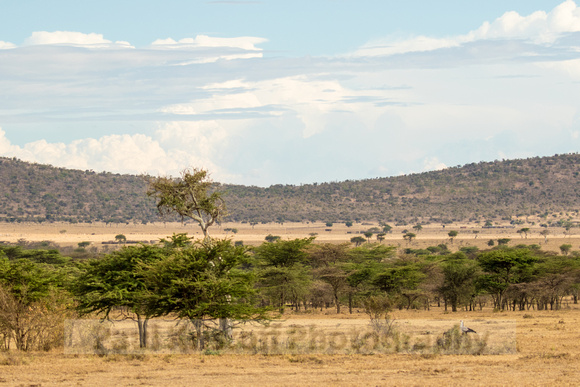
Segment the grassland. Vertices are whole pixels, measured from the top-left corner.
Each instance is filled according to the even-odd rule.
[[[508,238],[510,247],[519,244],[536,244],[546,251],[560,252],[559,247],[563,244],[572,244],[572,251],[580,249],[580,230],[573,228],[568,231],[560,227],[549,227],[547,239],[539,233],[545,228],[529,225],[513,226],[506,222],[497,226],[502,228],[482,228],[481,224],[473,223],[465,223],[449,224],[444,227],[440,224],[424,225],[422,230],[418,232],[412,229],[412,225],[394,227],[391,233],[386,234],[383,244],[396,246],[401,249],[408,248],[418,249],[445,243],[452,251],[464,246],[475,246],[481,249],[488,248],[487,244],[490,239]],[[202,235],[196,224],[167,223],[133,224],[120,224],[108,225],[104,223],[80,224],[56,223],[47,224],[27,223],[18,224],[8,223],[0,223],[0,241],[15,243],[19,240],[25,240],[30,242],[51,241],[61,245],[69,245],[76,246],[79,242],[88,241],[93,246],[102,247],[104,242],[115,241],[115,235],[124,234],[128,240],[154,243],[174,233],[187,233],[191,236],[201,239]],[[350,227],[336,223],[331,228],[320,222],[303,222],[278,224],[274,223],[259,224],[252,226],[247,223],[233,223],[227,222],[209,230],[212,236],[218,238],[230,238],[235,241],[242,241],[246,245],[257,245],[263,242],[267,234],[277,235],[284,239],[303,238],[315,235],[317,243],[338,243],[350,241],[353,236],[361,236],[368,228],[379,227],[378,223],[357,223]],[[404,240],[402,231],[406,229],[418,235],[410,244]],[[452,242],[447,234],[451,229],[460,232]],[[530,227],[527,237],[516,231],[522,227]],[[227,229],[237,229],[235,234]],[[376,242],[375,235],[370,240]]]
[[[393,317],[397,319],[442,319],[454,323],[461,318],[466,320],[491,319],[514,319],[517,327],[517,354],[487,355],[381,354],[363,355],[359,354],[341,355],[309,354],[243,355],[109,355],[100,357],[95,355],[63,355],[61,351],[46,353],[0,353],[0,385],[42,386],[83,385],[176,385],[338,385],[577,385],[580,375],[577,367],[580,357],[579,335],[580,311],[577,305],[569,304],[566,309],[555,311],[535,311],[496,313],[488,310],[447,314],[437,307],[427,311],[395,311]],[[364,319],[363,315],[337,315],[329,310],[320,314],[284,315],[287,324],[302,322],[306,319],[312,324],[325,324],[337,318]]]
[[[368,354],[281,353],[277,354],[210,354],[108,355],[104,356],[64,354],[63,348],[49,352],[21,353],[14,351],[0,353],[0,386],[143,385],[147,386],[224,385],[256,386],[261,385],[467,385],[578,385],[580,356],[580,306],[568,301],[560,311],[538,311],[494,312],[488,308],[478,311],[448,313],[435,305],[429,311],[405,310],[393,312],[392,317],[399,321],[448,321],[451,327],[461,319],[474,323],[485,320],[514,320],[516,328],[516,352],[496,355],[449,355],[428,353]],[[56,243],[74,245],[82,241],[89,241],[96,246],[114,239],[115,235],[124,234],[130,241],[155,241],[170,234],[185,232],[199,236],[194,225],[164,224],[108,226],[98,224],[76,225],[55,223],[47,225],[29,224],[0,224],[0,240],[9,242],[50,240]],[[409,246],[402,238],[402,227],[396,227],[383,242],[402,249],[406,247],[419,248],[445,243],[452,249],[467,246],[487,247],[488,239],[511,238],[510,244],[539,244],[543,250],[559,251],[560,244],[569,243],[578,251],[580,244],[580,237],[563,229],[551,228],[547,244],[539,233],[542,229],[533,227],[526,239],[517,233],[517,228],[483,229],[478,224],[457,224],[444,227],[440,225],[426,225]],[[349,228],[343,225],[328,227],[321,223],[260,224],[256,225],[226,223],[213,230],[213,236],[242,240],[246,245],[260,244],[269,233],[284,238],[306,237],[316,233],[318,242],[343,242],[377,224],[357,224]],[[336,327],[337,319],[353,321],[343,325],[344,329],[352,329],[353,324],[363,328],[370,322],[363,313],[336,315],[334,308],[298,313],[287,312],[279,324],[298,326]],[[460,231],[452,244],[447,234],[451,230]],[[237,233],[225,232],[225,228],[237,228]]]

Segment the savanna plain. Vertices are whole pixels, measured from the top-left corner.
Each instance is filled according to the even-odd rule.
[[[330,354],[319,351],[308,353],[231,353],[94,355],[66,354],[63,348],[45,352],[20,352],[13,350],[0,353],[0,386],[109,385],[179,386],[192,385],[471,385],[578,385],[580,378],[580,306],[567,297],[559,310],[495,311],[488,305],[480,310],[451,312],[444,310],[443,306],[431,305],[429,310],[394,310],[390,317],[396,321],[436,321],[452,327],[464,319],[466,325],[498,320],[509,320],[515,323],[516,350],[509,353],[479,355],[405,352],[393,354],[373,353]],[[192,225],[171,224],[125,225],[118,226],[53,224],[47,225],[1,224],[0,239],[8,242],[48,240],[74,246],[85,241],[102,248],[104,242],[114,241],[117,234],[124,234],[129,241],[153,242],[172,234],[187,232],[196,236],[196,228]],[[578,249],[580,245],[580,237],[554,228],[546,238],[533,228],[525,237],[512,228],[482,229],[479,224],[425,226],[412,241],[403,240],[401,227],[397,227],[380,242],[401,249],[408,247],[419,248],[446,243],[453,250],[465,246],[476,246],[483,249],[490,239],[509,238],[511,243],[539,244],[543,250],[558,252],[558,246],[567,243]],[[316,236],[316,242],[348,242],[351,237],[369,228],[372,224],[356,224],[352,226],[301,223],[297,224],[223,224],[212,232],[215,237],[239,240],[248,245],[261,243],[266,235],[278,235],[285,239]],[[337,329],[353,329],[345,320],[362,327],[370,323],[368,316],[359,309],[350,314],[346,307],[338,315],[334,307],[314,310],[286,311],[275,324],[286,327],[333,326]],[[458,231],[457,237],[451,242],[447,234],[452,228]],[[485,328],[478,329],[478,336],[486,333]]]

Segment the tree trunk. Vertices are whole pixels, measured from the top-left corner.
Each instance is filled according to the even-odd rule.
[[[348,296],[349,314],[352,314],[353,312],[352,292],[349,292]]]
[[[146,348],[147,346],[147,327],[149,319],[147,316],[145,319],[142,319],[140,315],[137,315],[137,320],[139,335],[139,342],[140,348]]]

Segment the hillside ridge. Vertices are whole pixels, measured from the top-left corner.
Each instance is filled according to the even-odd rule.
[[[504,218],[580,210],[580,154],[572,153],[552,156],[475,163],[435,171],[391,177],[298,185],[273,185],[266,188],[216,183],[216,188],[224,192],[229,214],[228,221],[272,222],[330,221],[443,222]],[[141,176],[67,169],[21,161],[15,158],[0,158],[0,221],[15,222],[96,222],[119,223],[160,221],[154,203],[146,195],[147,184],[145,178]]]

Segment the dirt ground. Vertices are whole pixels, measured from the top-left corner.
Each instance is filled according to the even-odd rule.
[[[389,385],[487,385],[578,385],[580,357],[580,310],[578,305],[570,304],[560,311],[535,311],[494,313],[489,311],[447,313],[436,307],[429,311],[398,311],[394,313],[395,319],[419,320],[438,319],[456,323],[460,318],[472,323],[486,319],[510,319],[515,321],[517,336],[517,353],[475,356],[471,355],[400,354],[334,355],[319,354],[235,355],[110,355],[101,357],[94,355],[63,355],[62,350],[49,353],[0,353],[0,385],[13,386],[37,386],[112,385],[177,386],[196,385],[205,386],[228,385],[236,386],[303,385],[342,385],[346,386]],[[320,314],[284,315],[285,324],[294,324],[308,320],[313,324],[326,324],[337,319],[364,319],[363,315],[334,314],[330,309]]]
[[[490,239],[509,238],[511,247],[522,243],[541,245],[542,250],[560,252],[559,246],[563,244],[572,244],[572,251],[580,249],[580,231],[573,229],[567,233],[564,228],[550,227],[547,240],[539,233],[544,229],[537,226],[511,226],[507,223],[502,226],[507,228],[484,229],[480,224],[447,224],[444,228],[441,224],[425,225],[421,231],[414,231],[411,225],[394,227],[391,233],[386,234],[383,244],[395,246],[401,250],[408,247],[416,249],[445,243],[453,252],[464,246],[476,246],[482,249],[488,248],[487,243]],[[200,239],[202,235],[196,224],[166,223],[142,224],[120,224],[108,225],[98,223],[90,224],[67,224],[63,223],[41,224],[22,224],[0,223],[0,241],[14,243],[21,239],[32,242],[51,241],[61,245],[77,246],[79,242],[88,241],[93,246],[102,247],[104,242],[115,241],[115,235],[122,234],[130,241],[154,243],[174,233],[187,233]],[[217,238],[229,238],[235,241],[242,241],[246,245],[257,245],[263,242],[265,237],[270,234],[279,236],[283,239],[303,238],[315,235],[317,243],[339,243],[348,241],[355,236],[365,236],[361,234],[373,227],[379,227],[377,223],[359,223],[347,228],[344,224],[334,224],[331,228],[322,223],[305,223],[271,223],[252,226],[246,223],[226,223],[210,228],[210,234]],[[414,232],[417,236],[410,244],[403,239],[403,230]],[[527,236],[516,232],[522,227],[531,227]],[[452,241],[447,234],[452,230],[458,231],[458,236]],[[376,243],[376,235],[370,239]],[[236,233],[226,229],[236,229]]]

